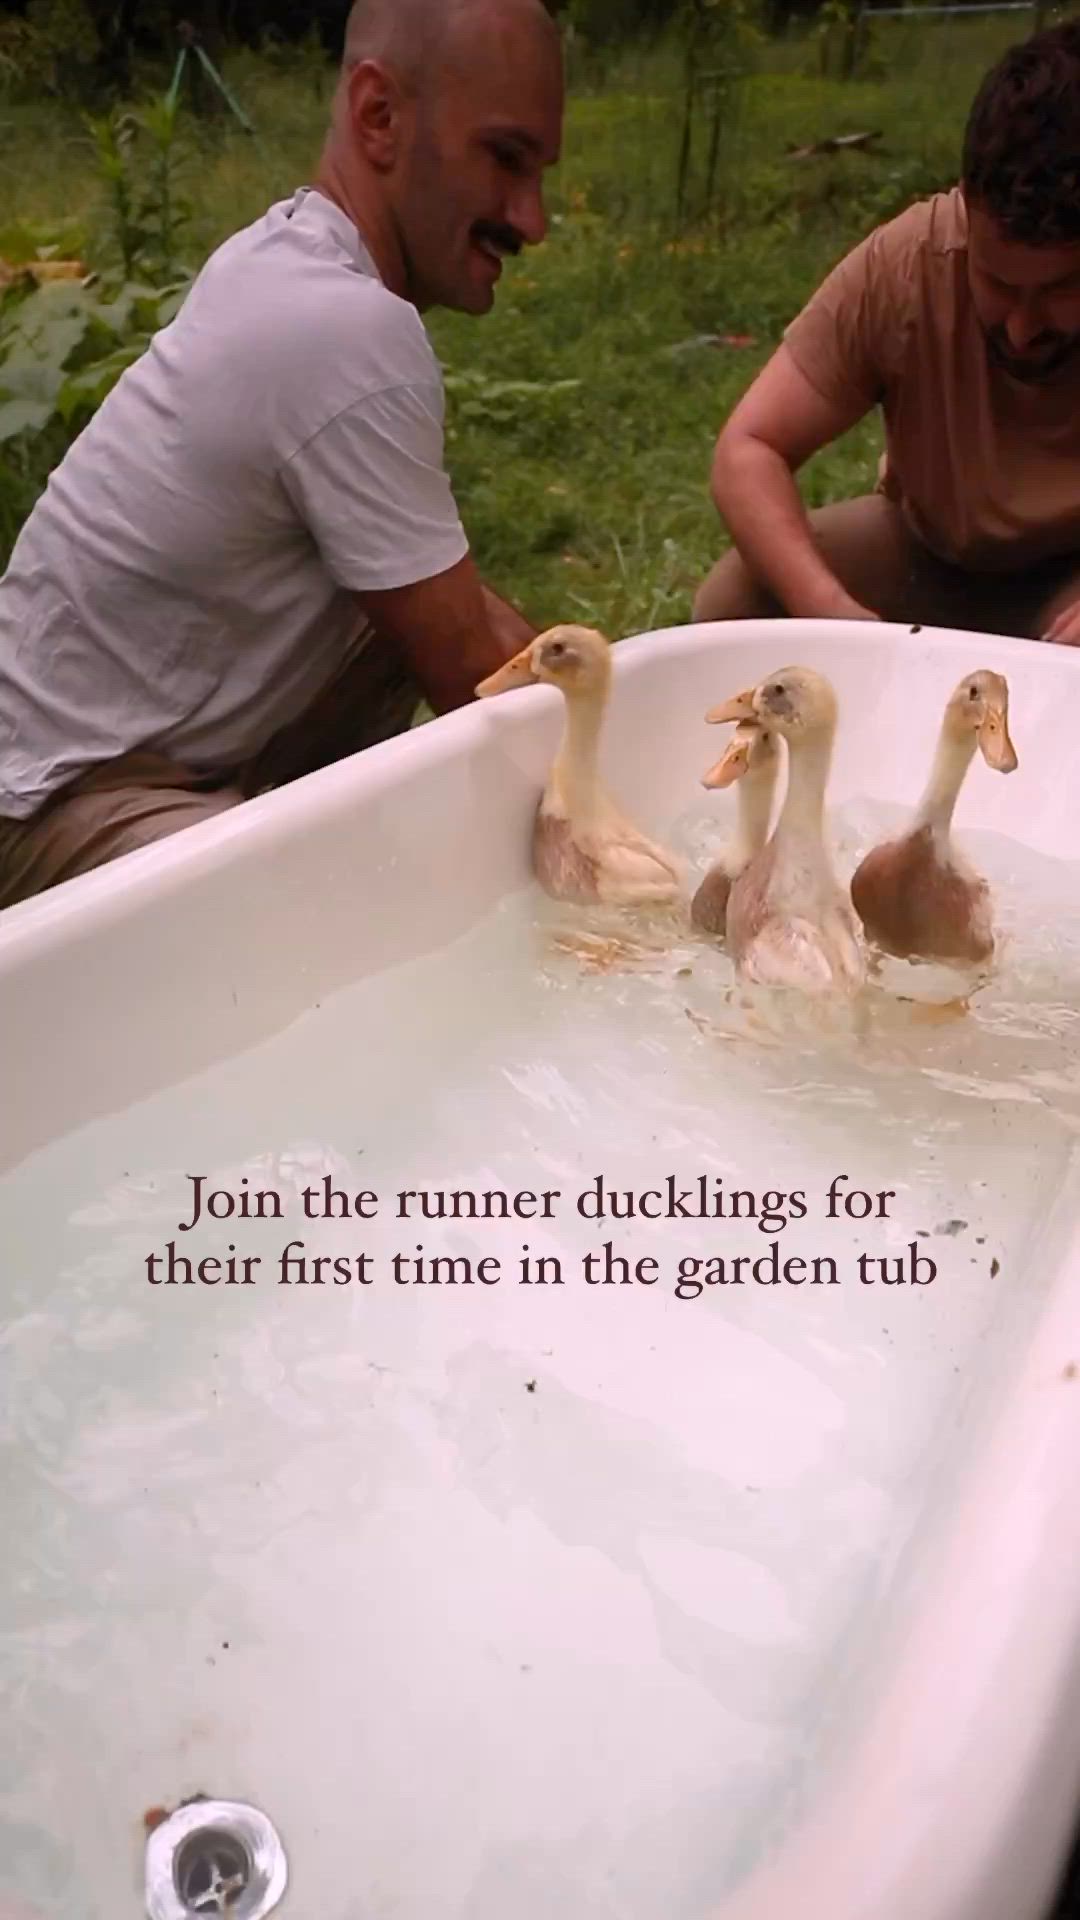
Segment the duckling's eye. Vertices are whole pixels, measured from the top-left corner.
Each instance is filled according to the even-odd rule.
[[[550,656],[555,657],[561,657],[565,651],[565,643],[560,641],[556,641],[549,644],[547,651]]]
[[[978,688],[974,685],[969,686],[969,698],[973,701],[978,699]]]
[[[777,697],[782,697],[785,690],[782,683],[775,683],[769,690],[771,695]]]

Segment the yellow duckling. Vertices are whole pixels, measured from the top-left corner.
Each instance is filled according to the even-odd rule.
[[[739,781],[738,808],[735,829],[729,844],[707,870],[691,901],[691,921],[702,931],[721,939],[725,937],[727,907],[732,883],[767,842],[780,761],[778,737],[754,723],[742,722],[737,726],[729,746],[719,762],[703,777],[702,785],[709,789],[723,788]]]
[[[838,882],[825,836],[824,805],[837,719],[837,700],[829,682],[808,667],[787,667],[707,714],[708,721],[753,722],[784,737],[788,750],[788,788],[774,834],[731,885],[726,922],[727,944],[740,979],[763,985],[795,988],[809,993],[852,992],[864,983],[865,967],[850,901]]]
[[[562,741],[538,807],[533,836],[533,867],[543,889],[557,899],[582,904],[633,905],[671,905],[682,896],[681,874],[676,858],[649,840],[622,816],[601,785],[598,774],[598,749],[611,678],[611,645],[601,633],[581,626],[562,625],[549,629],[476,687],[477,696],[488,697],[517,686],[545,682],[559,688],[565,698],[565,725]]]
[[[959,793],[977,746],[991,769],[1008,774],[1019,764],[1008,730],[1008,687],[1004,677],[987,669],[968,675],[953,692],[946,706],[928,782],[908,832],[866,854],[852,878],[851,897],[869,939],[894,957],[976,963],[988,961],[995,950],[989,885],[962,857],[951,842],[951,821]]]

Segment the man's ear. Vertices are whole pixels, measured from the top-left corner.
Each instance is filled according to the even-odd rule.
[[[348,118],[352,137],[370,164],[379,171],[386,171],[393,167],[398,156],[402,130],[402,113],[404,98],[399,81],[390,70],[374,59],[365,59],[356,63],[349,72],[347,83]]]

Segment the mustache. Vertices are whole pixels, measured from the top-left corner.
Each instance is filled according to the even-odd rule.
[[[484,220],[473,223],[472,234],[478,240],[491,242],[502,250],[515,256],[520,253],[525,243],[522,235],[509,224]]]

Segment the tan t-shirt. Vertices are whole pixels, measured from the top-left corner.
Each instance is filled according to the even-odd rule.
[[[992,363],[971,297],[967,269],[967,215],[961,192],[957,189],[918,203],[873,233],[840,262],[785,332],[786,345],[804,375],[825,398],[846,404],[858,398],[883,408],[888,452],[884,491],[900,503],[914,532],[937,554],[980,571],[1006,570],[1048,556],[1080,550],[1080,355],[1042,385],[1020,383]]]

